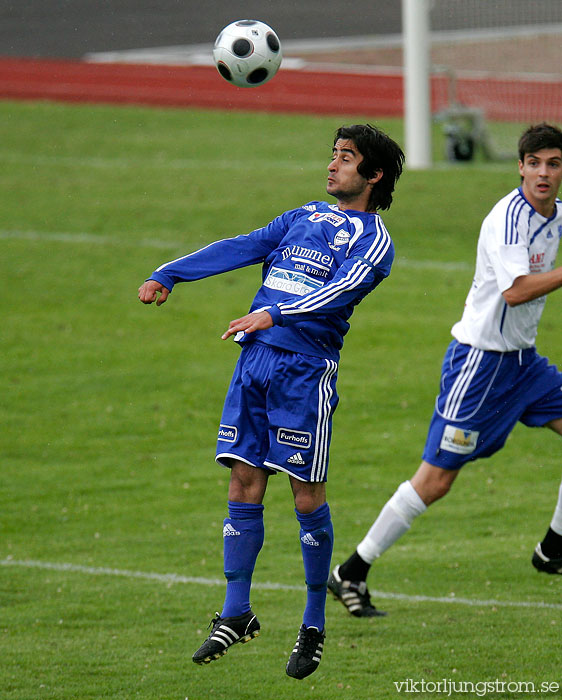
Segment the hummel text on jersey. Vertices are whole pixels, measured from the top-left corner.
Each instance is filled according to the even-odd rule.
[[[331,267],[334,261],[333,257],[320,251],[303,247],[298,245],[294,245],[284,249],[282,255],[282,259],[285,260],[291,256],[295,256],[302,259],[315,261],[316,262]]]
[[[292,445],[306,449],[311,446],[312,438],[311,433],[288,429],[286,428],[279,428],[277,432],[277,441],[282,444]]]

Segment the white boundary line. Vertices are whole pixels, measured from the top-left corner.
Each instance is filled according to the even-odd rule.
[[[7,558],[0,561],[0,565],[4,567],[30,568],[63,572],[79,573],[96,576],[100,575],[136,579],[155,581],[169,585],[174,584],[190,584],[208,586],[225,586],[224,580],[185,576],[176,574],[161,574],[157,573],[117,569],[105,567],[94,567],[65,563],[48,562],[36,560],[18,560]],[[492,599],[484,600],[455,597],[437,597],[384,592],[370,589],[371,594],[375,597],[380,599],[399,600],[416,603],[421,602],[456,604],[474,607],[513,607],[518,608],[562,610],[562,604],[550,603],[539,601],[504,601]],[[252,588],[261,590],[303,591],[305,586],[288,585],[270,582],[254,582]]]
[[[157,158],[151,159],[144,159],[132,157],[69,156],[39,155],[41,154],[29,155],[16,152],[6,152],[2,155],[3,161],[12,163],[37,166],[63,166],[73,168],[88,168],[111,169],[122,168],[126,170],[142,168],[146,169],[186,170],[184,171],[206,169],[211,170],[232,168],[234,161],[230,159],[218,159],[208,160],[204,163],[195,158],[178,158],[166,160]],[[473,163],[455,163],[448,161],[436,161],[435,169],[463,171],[473,174],[477,172],[487,173],[491,171],[512,173],[516,160],[516,153],[510,161],[483,162]],[[319,171],[325,167],[325,160],[309,160],[300,164],[289,160],[282,161],[278,160],[275,164],[276,168],[301,173],[308,171]],[[264,168],[263,159],[255,159],[245,158],[245,164],[255,169]]]
[[[24,241],[55,242],[77,244],[88,244],[144,247],[160,249],[181,249],[185,247],[185,243],[180,241],[169,241],[147,238],[127,240],[111,236],[94,234],[85,232],[70,233],[64,232],[54,232],[50,233],[33,231],[0,230],[0,240],[14,239]],[[433,269],[443,271],[468,271],[473,269],[473,265],[462,261],[450,261],[414,260],[399,256],[394,263],[399,267],[403,267],[423,269]]]
[[[231,169],[237,164],[235,160],[223,158],[213,159],[209,158],[203,164],[199,158],[172,158],[167,160],[160,158],[117,157],[49,155],[41,154],[27,154],[15,151],[2,153],[3,161],[19,164],[38,166],[60,166],[82,168],[107,168],[112,170],[116,168],[133,169],[163,169],[194,170],[201,171],[202,169],[219,170]],[[287,159],[275,161],[275,167],[300,172],[311,170],[321,171],[325,167],[327,160],[310,160],[300,163]],[[245,165],[253,168],[266,167],[268,162],[263,159],[245,157]]]
[[[4,240],[13,239],[23,241],[54,242],[76,244],[87,244],[128,246],[132,246],[136,247],[141,246],[160,249],[175,249],[185,247],[185,243],[178,241],[169,241],[147,238],[126,240],[121,238],[105,235],[98,235],[86,232],[69,233],[67,232],[52,232],[52,233],[32,231],[16,231],[0,230],[0,240]]]

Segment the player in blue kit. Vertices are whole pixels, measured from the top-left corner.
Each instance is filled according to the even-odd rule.
[[[541,124],[526,130],[519,142],[519,171],[522,184],[498,202],[483,222],[479,238],[474,281],[468,295],[462,319],[452,327],[453,340],[448,347],[443,363],[440,388],[420,467],[412,478],[399,486],[353,554],[333,570],[328,583],[329,589],[351,614],[360,617],[373,617],[380,613],[371,603],[366,581],[372,563],[408,530],[414,518],[449,491],[461,467],[469,461],[490,456],[502,448],[508,435],[518,421],[533,427],[545,426],[562,435],[562,373],[537,353],[535,346],[538,325],[548,294],[562,287],[562,267],[554,268],[562,230],[562,202],[556,197],[562,181],[562,131],[550,125]],[[531,561],[537,569],[549,573],[562,573],[562,484],[552,520],[544,539],[536,547]]]
[[[228,586],[222,612],[213,619],[211,634],[193,656],[194,663],[207,663],[222,656],[234,643],[248,641],[259,634],[260,625],[249,604],[253,570],[264,540],[263,501],[269,476],[280,471],[288,474],[298,522],[308,598],[297,640],[286,667],[287,675],[300,679],[314,673],[321,659],[325,635],[325,602],[333,543],[333,530],[325,489],[333,414],[338,402],[336,387],[339,355],[354,307],[390,273],[394,255],[393,243],[377,211],[390,206],[395,185],[401,173],[404,156],[397,144],[374,126],[354,125],[337,129],[328,170],[327,193],[336,198],[337,204],[315,201],[283,214],[265,226],[248,234],[214,242],[209,246],[159,267],[138,290],[141,302],[163,304],[177,282],[191,281],[254,264],[262,264],[262,282],[247,315],[232,321],[222,339],[233,336],[242,348],[225,401],[218,435],[216,460],[229,469],[228,516],[224,521],[224,571]]]

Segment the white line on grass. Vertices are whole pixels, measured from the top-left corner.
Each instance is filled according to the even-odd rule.
[[[14,239],[19,240],[54,242],[77,244],[113,245],[155,248],[160,249],[182,249],[186,244],[179,241],[169,241],[145,238],[139,239],[123,239],[116,236],[99,235],[83,232],[73,233],[55,232],[20,231],[14,230],[0,230],[0,240]],[[396,266],[423,269],[432,269],[444,271],[468,271],[474,267],[470,264],[462,261],[454,262],[427,260],[412,260],[404,257],[396,258]]]
[[[0,565],[7,567],[31,568],[64,572],[82,573],[88,575],[101,575],[134,579],[149,580],[167,584],[189,584],[209,586],[225,586],[224,580],[196,577],[190,577],[177,574],[166,574],[118,569],[106,567],[93,567],[68,563],[60,563],[35,560],[18,560],[7,558],[0,561]],[[380,599],[402,600],[409,602],[422,602],[456,604],[477,607],[507,607],[562,610],[562,604],[550,603],[539,601],[503,601],[492,599],[481,600],[448,596],[436,597],[421,595],[411,595],[371,590],[371,594]],[[302,591],[305,587],[271,582],[255,582],[252,587],[259,590],[271,590]]]
[[[240,164],[236,159],[217,159],[207,158],[203,161],[199,158],[150,158],[86,156],[76,156],[29,154],[15,152],[3,154],[3,161],[18,164],[29,164],[35,167],[56,165],[77,168],[96,168],[113,170],[119,168],[134,170],[150,168],[171,170],[231,170]],[[283,168],[292,171],[300,171],[317,170],[324,166],[326,162],[312,160],[298,161],[275,159],[275,169]],[[269,167],[268,161],[261,159],[250,159],[245,157],[244,163],[247,170]]]
[[[124,246],[145,247],[163,249],[175,249],[184,247],[186,244],[178,241],[170,241],[160,240],[156,238],[152,239],[123,239],[116,236],[100,235],[84,232],[71,233],[59,232],[15,231],[0,230],[0,239],[13,239],[25,241],[54,242],[78,244],[115,245]]]
[[[118,168],[129,170],[145,169],[149,168],[171,170],[231,170],[239,165],[235,159],[207,159],[203,161],[199,158],[150,158],[87,156],[74,156],[39,154],[30,154],[15,152],[3,153],[3,162],[30,165],[35,169],[42,166],[48,167],[52,165],[83,169],[90,168],[114,170]],[[515,152],[509,159],[489,162],[467,162],[437,161],[433,166],[441,170],[463,170],[473,172],[482,171],[512,172],[517,156]],[[297,172],[318,171],[326,165],[325,161],[314,160],[296,161],[276,159],[274,168]],[[256,170],[270,166],[269,162],[262,159],[250,159],[245,155],[244,160],[246,168]]]

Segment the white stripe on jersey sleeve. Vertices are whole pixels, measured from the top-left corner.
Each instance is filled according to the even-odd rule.
[[[306,311],[313,311],[329,303],[343,292],[353,289],[361,283],[367,275],[385,256],[391,244],[390,236],[378,220],[377,225],[377,235],[370,249],[362,259],[357,259],[345,277],[335,283],[329,283],[323,288],[289,304],[278,304],[279,308],[283,314],[294,314]]]

